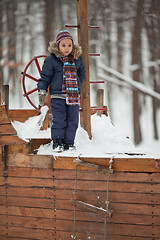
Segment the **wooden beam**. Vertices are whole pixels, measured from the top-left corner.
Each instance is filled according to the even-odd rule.
[[[78,35],[78,42],[79,44],[82,48],[82,58],[85,66],[86,72],[86,80],[84,81],[82,85],[81,96],[81,104],[82,110],[80,113],[80,119],[81,125],[88,133],[90,140],[91,138],[91,129],[90,110],[90,90],[89,71],[89,50],[88,31],[88,1],[86,0],[78,0],[76,1],[77,11],[77,15]]]
[[[2,92],[2,103],[6,105],[7,111],[9,107],[9,85],[3,85]]]
[[[98,89],[97,92],[97,108],[98,108],[102,109],[103,107],[103,102],[104,90],[102,89]],[[97,111],[97,115],[100,116],[102,115],[103,111],[101,110],[99,111]]]

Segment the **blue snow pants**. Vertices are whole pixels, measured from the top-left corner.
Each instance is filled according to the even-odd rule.
[[[63,139],[63,142],[67,144],[74,144],[75,137],[78,126],[79,120],[79,105],[66,105],[66,100],[64,99],[55,98],[51,98],[51,110],[53,118],[52,118],[51,137],[53,139]]]

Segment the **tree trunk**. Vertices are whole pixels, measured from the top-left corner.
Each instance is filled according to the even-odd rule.
[[[0,39],[0,59],[3,59],[3,55],[2,57],[3,52],[2,47],[3,47],[2,43],[3,35],[3,31],[2,24],[0,24],[0,34],[1,32]],[[0,67],[0,93],[2,91],[3,79],[3,69],[4,68]],[[3,14],[3,10],[1,7],[0,9],[0,22],[2,23]],[[1,103],[1,98],[0,101]]]
[[[134,71],[133,72],[133,78],[135,81],[140,82],[140,74],[141,56],[140,50],[141,40],[141,32],[142,22],[142,18],[143,0],[138,0],[137,4],[137,8],[135,20],[133,29],[132,42],[132,64],[134,65],[138,65],[138,68]],[[139,93],[135,90],[133,90],[133,115],[134,133],[134,138],[135,144],[139,144],[141,142],[142,138],[141,134],[140,121],[141,108],[140,107]]]

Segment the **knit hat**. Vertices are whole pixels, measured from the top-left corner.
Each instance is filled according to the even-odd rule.
[[[66,30],[63,30],[59,32],[56,38],[56,46],[58,46],[61,40],[66,39],[71,39],[73,42],[73,38],[70,33]]]

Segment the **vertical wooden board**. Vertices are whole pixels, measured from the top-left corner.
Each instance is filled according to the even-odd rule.
[[[84,63],[86,71],[86,79],[83,83],[82,85],[81,96],[81,104],[82,110],[80,113],[81,126],[87,131],[90,138],[91,138],[91,128],[90,109],[90,90],[89,71],[89,49],[88,30],[88,1],[86,0],[78,0],[76,1],[77,11],[77,23],[79,27],[78,30],[78,42],[81,47],[82,45],[82,56]]]

